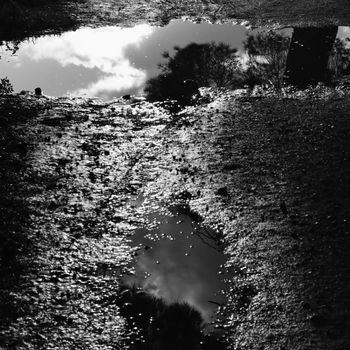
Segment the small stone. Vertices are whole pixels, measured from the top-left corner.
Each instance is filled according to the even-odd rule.
[[[36,87],[38,88],[35,88],[35,95],[37,96],[41,96],[42,95],[42,91],[40,87]]]
[[[288,214],[287,207],[284,201],[281,201],[280,204],[280,209],[284,216],[288,216],[286,215]]]
[[[226,197],[228,196],[228,191],[227,187],[223,187],[219,188],[216,192],[216,194],[221,196]]]
[[[301,305],[304,309],[309,310],[311,309],[311,307],[309,303],[304,301]]]

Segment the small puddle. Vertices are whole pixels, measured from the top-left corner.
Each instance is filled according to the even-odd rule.
[[[122,281],[125,288],[122,299],[122,312],[128,319],[134,321],[128,326],[135,326],[144,329],[145,324],[137,324],[137,318],[148,314],[149,319],[146,323],[147,327],[154,322],[159,321],[160,310],[149,312],[150,304],[156,304],[166,315],[169,308],[179,307],[178,322],[188,322],[188,327],[192,328],[191,341],[204,344],[215,343],[218,349],[226,347],[217,339],[224,334],[219,328],[215,321],[218,307],[226,304],[225,294],[228,285],[224,280],[229,276],[229,272],[224,267],[226,259],[220,239],[221,233],[203,225],[201,217],[192,211],[187,203],[180,203],[167,208],[165,213],[158,212],[146,215],[151,227],[137,229],[131,239],[131,245],[135,250],[134,274],[123,277]],[[143,340],[147,343],[154,342],[145,334]],[[195,315],[189,321],[187,318],[190,311]],[[196,338],[195,329],[201,333]],[[141,201],[135,201],[139,206]],[[181,310],[185,313],[181,317]],[[183,335],[184,331],[178,330]],[[132,291],[137,294],[132,295]]]

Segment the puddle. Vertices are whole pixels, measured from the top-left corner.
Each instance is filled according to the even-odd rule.
[[[178,306],[180,315],[182,310],[186,316],[179,316],[179,322],[185,322],[190,311],[195,314],[200,325],[201,338],[206,337],[216,338],[221,334],[215,325],[215,321],[218,307],[226,304],[225,292],[227,292],[227,284],[224,279],[229,277],[229,272],[223,266],[226,260],[220,241],[220,233],[202,225],[200,216],[190,210],[188,204],[182,203],[167,208],[166,212],[162,213],[157,212],[147,215],[148,228],[137,229],[132,238],[131,245],[135,250],[134,275],[123,276],[123,283],[126,288],[124,292],[127,296],[122,297],[122,311],[130,320],[147,314],[151,320],[157,319],[160,310],[150,312],[151,305],[157,304],[165,314],[168,309]],[[196,323],[192,318],[190,324]],[[137,205],[141,205],[141,201],[137,201]],[[197,338],[192,334],[191,339]],[[138,327],[145,328],[144,324]]]
[[[170,55],[174,54],[174,46],[183,48],[192,43],[202,44],[213,42],[222,42],[237,50],[244,60],[244,54],[243,43],[250,32],[246,27],[239,25],[214,25],[207,23],[197,24],[180,20],[172,20],[166,27],[154,27],[144,24],[130,28],[109,27],[95,28],[84,28],[57,36],[45,36],[21,43],[17,52],[13,56],[2,48],[0,64],[0,77],[7,76],[11,82],[15,91],[28,90],[33,91],[36,87],[40,86],[44,94],[52,96],[60,96],[64,95],[98,97],[107,100],[127,94],[142,95],[147,80],[158,75],[160,71],[158,64],[166,61],[162,55],[164,51],[168,51]],[[282,31],[287,37],[291,35],[292,29],[286,29]]]
[[[3,47],[0,52],[0,78],[7,76],[16,93],[22,90],[34,91],[35,87],[41,87],[44,94],[51,96],[80,96],[97,97],[108,100],[126,95],[156,95],[154,99],[162,99],[157,90],[164,89],[164,84],[172,85],[158,77],[162,73],[173,73],[182,78],[195,78],[199,86],[215,86],[236,87],[252,84],[252,76],[246,77],[246,70],[249,62],[255,54],[255,60],[248,75],[252,74],[258,63],[266,63],[271,64],[272,56],[267,54],[268,50],[259,48],[257,52],[247,51],[245,45],[251,36],[265,35],[269,40],[260,40],[259,45],[271,45],[270,49],[284,51],[278,53],[285,62],[293,29],[289,28],[273,31],[262,28],[251,30],[241,25],[198,23],[187,22],[180,20],[172,20],[166,27],[155,27],[145,24],[138,25],[132,28],[107,27],[97,28],[84,28],[57,36],[45,36],[21,43],[14,55]],[[337,37],[345,42],[350,36],[350,27],[339,27]],[[260,76],[255,73],[254,84],[260,79],[262,74],[271,74],[271,69],[260,70]],[[172,68],[164,69],[170,58],[178,54]],[[151,94],[146,86],[152,81]],[[174,73],[174,65],[180,66]],[[274,79],[265,77],[267,82]],[[164,56],[163,52],[168,52],[168,56]],[[220,43],[227,46],[220,48]],[[197,72],[188,72],[192,69]],[[233,50],[230,55],[229,50]]]
[[[204,227],[192,220],[190,216],[180,213],[179,208],[172,208],[174,216],[155,214],[149,218],[158,222],[158,227],[152,230],[142,229],[136,231],[132,240],[133,245],[140,247],[136,254],[135,276],[128,277],[125,281],[130,286],[134,284],[138,285],[153,295],[169,302],[183,301],[191,305],[201,312],[205,320],[209,321],[218,305],[224,303],[225,299],[221,291],[225,289],[225,284],[218,274],[222,274],[221,266],[225,263],[225,258],[216,241],[219,234],[213,230]]]

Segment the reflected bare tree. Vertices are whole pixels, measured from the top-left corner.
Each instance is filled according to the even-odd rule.
[[[174,47],[175,53],[172,57],[168,52],[164,52],[163,57],[168,60],[159,66],[161,70],[161,74],[154,78],[149,79],[146,84],[145,91],[149,100],[153,101],[157,100],[176,99],[180,99],[184,89],[183,84],[183,80],[193,80],[201,87],[207,87],[211,86],[220,87],[233,87],[238,86],[241,79],[241,66],[239,58],[237,54],[237,50],[224,43],[217,44],[213,42],[209,44],[199,44],[193,43],[183,48]]]
[[[118,300],[118,304],[121,309],[121,313],[126,319],[128,328],[135,331],[132,337],[132,344],[131,349],[138,350],[195,350],[210,349],[205,345],[214,344],[220,345],[219,349],[225,349],[225,346],[213,336],[204,335],[203,330],[204,321],[199,311],[187,304],[178,302],[172,303],[166,303],[163,299],[152,296],[137,286],[123,287]]]
[[[285,70],[289,46],[290,44],[290,39],[284,35],[273,31],[267,31],[267,32],[254,35],[250,35],[244,43],[245,50],[248,57],[247,68],[244,73],[244,82],[251,88],[256,85],[264,84],[268,84],[278,89],[280,89],[282,85],[284,72]]]

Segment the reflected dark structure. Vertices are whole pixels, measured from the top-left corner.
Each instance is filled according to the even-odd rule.
[[[121,314],[126,318],[128,329],[132,331],[131,341],[129,345],[132,350],[199,350],[214,349],[213,346],[218,350],[226,348],[224,344],[217,339],[212,335],[203,333],[203,327],[204,321],[199,311],[187,304],[178,302],[171,303],[167,303],[163,300],[150,295],[140,288],[135,286],[131,287],[127,287],[123,289],[117,302],[121,309]]]
[[[206,87],[210,86],[221,87],[229,87],[233,88],[238,86],[241,79],[241,64],[235,48],[231,48],[229,45],[222,43],[217,44],[213,42],[209,44],[200,44],[192,43],[183,48],[175,47],[175,54],[172,58],[167,51],[163,53],[163,57],[169,60],[164,64],[160,64],[161,74],[154,78],[149,79],[146,84],[145,91],[149,100],[151,101],[171,99],[182,100],[186,88],[182,83],[189,79],[196,82],[201,87]]]
[[[335,26],[329,26],[320,28],[313,27],[307,28],[294,28],[292,39],[287,59],[285,77],[287,83],[302,88],[321,82],[326,82],[328,78],[327,67],[329,59],[337,33],[338,28]]]
[[[32,313],[35,307],[33,304],[17,298],[14,291],[22,289],[24,278],[33,267],[30,263],[36,259],[36,251],[34,241],[27,233],[30,226],[30,217],[33,211],[28,204],[27,198],[29,191],[23,182],[23,175],[28,167],[26,157],[29,150],[29,142],[15,130],[19,124],[34,117],[36,112],[31,109],[19,110],[16,103],[10,102],[0,106],[0,127],[1,131],[0,144],[1,153],[0,160],[0,277],[0,349],[7,349],[16,348],[18,345],[16,339],[4,335],[5,331],[10,324],[21,317],[25,317]],[[0,79],[0,94],[4,89],[11,90],[10,82],[6,79]]]

